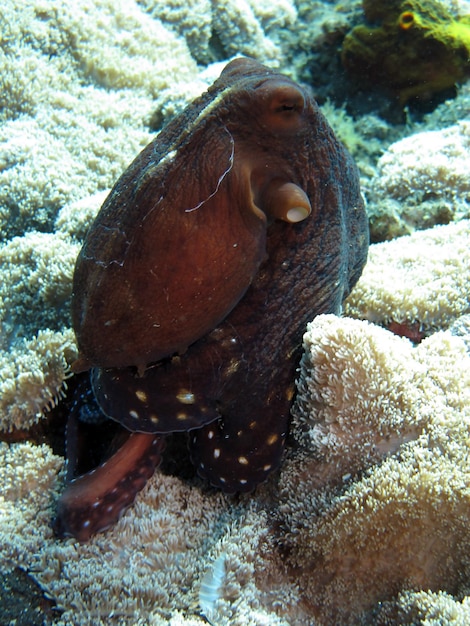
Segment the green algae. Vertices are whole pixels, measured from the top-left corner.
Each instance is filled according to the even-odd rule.
[[[426,98],[466,80],[470,75],[470,16],[456,17],[449,13],[442,4],[433,0],[363,0],[363,6],[366,23],[358,25],[349,32],[344,39],[341,54],[344,68],[368,87],[380,86],[397,96],[402,105],[414,98]]]

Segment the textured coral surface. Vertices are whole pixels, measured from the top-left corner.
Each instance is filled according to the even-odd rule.
[[[360,12],[360,3],[260,1],[36,0],[27,3],[5,0],[0,13],[0,426],[5,442],[0,443],[0,572],[24,570],[57,605],[57,624],[204,624],[236,625],[425,624],[470,623],[469,467],[470,343],[468,180],[470,98],[468,88],[426,118],[393,128],[369,116],[353,120],[328,102],[332,125],[338,124],[358,159],[375,240],[395,239],[372,246],[367,269],[345,306],[346,318],[316,318],[306,333],[289,446],[281,471],[254,493],[234,499],[211,490],[202,481],[157,473],[115,527],[84,544],[54,538],[50,525],[64,480],[63,459],[49,441],[8,443],[15,434],[47,421],[47,408],[60,400],[76,351],[69,313],[72,270],[83,236],[112,184],[163,123],[218,76],[221,66],[234,54],[249,54],[297,78],[306,79],[313,52],[339,40]],[[417,346],[385,329],[392,323],[420,326],[425,339]],[[445,5],[463,14],[470,4],[463,0]]]

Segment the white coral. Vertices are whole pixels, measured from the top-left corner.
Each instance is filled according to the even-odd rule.
[[[0,284],[0,429],[28,428],[41,417],[43,410],[53,406],[62,393],[69,366],[76,356],[75,339],[69,325],[69,313],[72,273],[79,246],[68,237],[43,233],[31,232],[22,237],[15,237],[0,247],[0,261],[2,277]]]
[[[54,406],[64,395],[66,387],[66,380],[70,374],[69,365],[76,358],[77,354],[74,335],[71,330],[58,331],[42,330],[32,339],[20,339],[8,350],[0,350],[0,430],[27,429],[44,416],[44,411]]]
[[[428,131],[411,135],[393,144],[378,161],[378,173],[375,183],[379,191],[396,198],[403,199],[419,194],[421,198],[427,195],[470,198],[470,180],[468,174],[468,161],[470,157],[470,121],[466,120],[443,130]]]
[[[447,328],[454,320],[470,311],[468,288],[470,281],[470,221],[464,220],[458,223],[441,226],[370,247],[368,262],[360,279],[343,307],[346,315],[385,324],[392,321],[409,323],[416,322],[426,329]]]
[[[404,442],[415,439],[432,424],[443,423],[459,414],[470,422],[470,360],[464,339],[447,331],[434,334],[416,347],[408,340],[367,322],[329,315],[321,315],[308,325],[304,338],[304,354],[301,361],[297,397],[293,408],[294,420],[293,434],[301,445],[328,463],[337,464],[349,472],[355,472],[386,454],[394,453]]]
[[[379,241],[392,238],[436,225],[470,217],[470,183],[466,167],[470,158],[470,120],[463,120],[452,126],[439,130],[430,130],[413,134],[393,143],[378,161],[376,175],[366,184],[372,237]]]
[[[441,589],[452,593],[470,574],[470,566],[466,555],[470,547],[469,523],[470,479],[468,469],[468,443],[470,435],[470,359],[464,339],[445,331],[436,333],[414,348],[410,342],[365,322],[321,315],[311,323],[305,337],[306,354],[302,363],[293,434],[298,443],[286,464],[281,477],[279,511],[280,523],[290,531],[284,537],[290,566],[321,624],[334,622],[348,624],[361,622],[379,600],[400,589]]]

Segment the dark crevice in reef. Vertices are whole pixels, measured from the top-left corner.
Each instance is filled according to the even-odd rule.
[[[44,594],[28,574],[16,568],[12,573],[2,575],[0,587],[0,624],[4,625],[25,626],[42,626],[46,624],[50,625],[56,623],[60,616],[59,612],[55,608],[55,603],[45,598]]]

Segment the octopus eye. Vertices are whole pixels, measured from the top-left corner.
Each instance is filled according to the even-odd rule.
[[[304,98],[300,90],[290,86],[284,86],[278,88],[274,93],[269,108],[272,113],[282,115],[288,113],[294,113],[301,114],[304,108]]]
[[[272,79],[265,82],[259,89],[257,95],[260,99],[259,101],[263,126],[273,131],[295,131],[302,126],[303,115],[306,105],[305,98],[302,90],[289,82],[275,79]]]
[[[403,30],[409,30],[415,23],[415,17],[413,12],[411,11],[404,11],[400,16],[398,22],[399,27]]]
[[[277,88],[273,94],[268,108],[267,119],[268,124],[275,130],[294,130],[301,125],[301,116],[304,110],[305,102],[303,95],[300,90],[290,86],[283,86]]]

